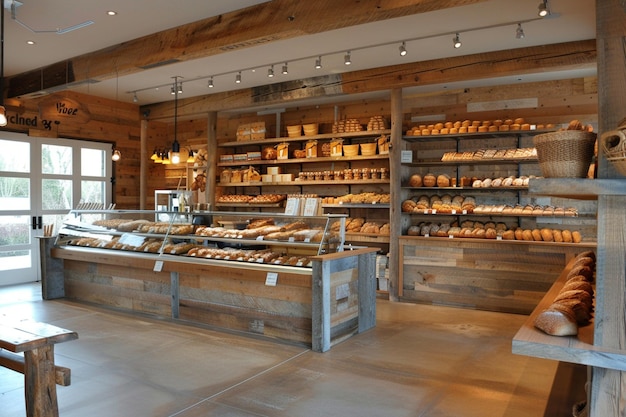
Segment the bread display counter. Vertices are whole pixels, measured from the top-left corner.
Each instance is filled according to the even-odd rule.
[[[309,346],[314,350],[322,352],[344,339],[375,326],[375,304],[376,294],[375,263],[376,249],[362,248],[343,250],[344,229],[330,230],[336,222],[345,225],[345,215],[333,215],[298,217],[266,213],[201,212],[193,213],[117,210],[87,211],[71,211],[59,235],[51,256],[63,260],[65,296],[71,299],[225,329],[242,332]]]

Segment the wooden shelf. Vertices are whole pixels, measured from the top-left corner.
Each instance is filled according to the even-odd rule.
[[[567,178],[543,178],[529,180],[529,190],[531,194],[553,196],[584,200],[594,200],[601,195],[626,196],[626,182],[622,179],[589,179]]]
[[[467,211],[446,213],[438,212],[433,213],[430,209],[420,211],[416,212],[402,212],[402,213],[411,215],[444,216],[459,216],[461,215],[466,216],[489,217],[504,217],[547,218],[578,218],[580,215],[571,216],[565,215],[558,216],[556,215],[538,215],[522,213],[513,213],[509,214],[497,213],[488,213],[466,212]]]
[[[342,208],[349,209],[353,208],[376,209],[390,209],[390,203],[363,203],[359,204],[355,203],[347,203],[345,204],[321,204],[322,208]]]
[[[532,163],[538,163],[538,159],[535,157],[530,158],[507,158],[475,159],[448,161],[435,160],[429,161],[418,161],[407,163],[403,163],[403,165],[415,167],[428,166],[444,166],[467,165],[486,165],[509,164]]]
[[[528,191],[528,187],[511,187],[513,186],[505,187],[465,187],[458,186],[456,187],[419,187],[403,186],[400,188],[407,189],[429,191],[444,191],[448,192],[461,191],[465,192],[484,191],[492,192],[521,191]]]
[[[564,243],[535,241],[513,240],[478,238],[463,238],[459,237],[453,238],[447,237],[417,236],[401,235],[401,239],[406,240],[427,241],[432,240],[452,242],[465,242],[470,243],[470,242],[479,244],[482,242],[486,242],[490,243],[494,242],[518,245],[527,245],[560,246],[574,248],[581,248],[581,250],[594,249],[597,247],[597,243],[592,241],[583,241],[579,243]]]
[[[367,184],[389,184],[389,179],[383,180],[348,180],[326,181],[310,181],[302,180],[304,181],[278,182],[258,182],[260,181],[252,182],[228,183],[219,183],[216,185],[223,187],[236,187],[259,186],[296,186],[319,185],[344,185]]]
[[[388,235],[355,232],[351,233],[352,232],[345,232],[345,238],[346,242],[352,242],[375,243],[390,243],[390,236]]]
[[[320,163],[329,162],[344,162],[342,161],[350,162],[366,160],[389,160],[389,154],[377,154],[369,156],[359,155],[352,157],[340,156],[342,157],[326,157],[304,158],[279,159],[265,160],[252,160],[232,162],[221,162],[216,165],[219,167],[235,167],[255,165],[268,165],[291,164]]]
[[[514,337],[512,343],[512,352],[516,354],[598,367],[626,371],[626,351],[604,348],[593,345],[593,324],[579,328],[579,334],[575,336],[551,336],[534,327],[534,321],[538,314],[551,304],[565,283],[569,271],[571,267],[571,262],[565,269]]]
[[[353,138],[358,138],[375,137],[383,135],[391,135],[391,130],[387,129],[385,130],[361,131],[356,132],[334,133],[321,134],[308,136],[289,137],[271,138],[261,140],[239,141],[232,141],[220,143],[219,142],[218,147],[235,147],[259,145],[276,144],[286,142],[300,142],[312,140],[320,140],[338,138],[342,138],[346,139]]]
[[[214,205],[217,207],[223,207],[246,208],[278,208],[283,206],[283,202],[273,203],[236,203],[218,202]]]
[[[554,130],[508,130],[510,131],[490,132],[480,132],[472,133],[436,135],[416,136],[403,136],[403,139],[408,142],[423,142],[445,140],[481,139],[484,138],[498,138],[523,135],[534,135],[536,134],[552,132]]]

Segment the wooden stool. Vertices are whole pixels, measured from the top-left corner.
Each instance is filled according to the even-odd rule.
[[[44,323],[29,321],[11,321],[5,316],[0,316],[0,349],[4,349],[9,352],[0,350],[0,365],[24,374],[26,411],[27,417],[59,417],[56,390],[56,384],[64,386],[70,385],[70,369],[56,366],[54,362],[54,344],[77,339],[78,333]],[[15,354],[23,352],[24,356]]]

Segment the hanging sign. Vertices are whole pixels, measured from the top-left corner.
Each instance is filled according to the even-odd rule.
[[[72,122],[85,123],[90,120],[90,114],[86,106],[77,101],[70,98],[57,96],[53,96],[42,101],[39,105],[39,114],[42,119],[58,120],[61,119],[71,119]]]

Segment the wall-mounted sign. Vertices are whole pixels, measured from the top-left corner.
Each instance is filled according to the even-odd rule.
[[[79,102],[70,98],[56,96],[52,96],[44,100],[39,105],[39,113],[41,118],[50,120],[69,119],[73,122],[84,123],[90,121],[90,114],[87,108]]]

